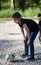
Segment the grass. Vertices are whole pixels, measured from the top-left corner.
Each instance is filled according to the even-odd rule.
[[[41,10],[37,7],[38,8],[35,7],[33,8],[28,8],[23,11],[19,9],[14,10],[10,9],[4,9],[6,10],[2,9],[4,10],[0,10],[0,18],[11,18],[13,14],[13,13],[18,12],[23,16],[21,17],[27,18],[37,16],[40,11]]]

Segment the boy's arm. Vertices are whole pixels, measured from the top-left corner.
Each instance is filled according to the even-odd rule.
[[[24,31],[22,27],[20,27],[20,29],[22,33],[23,37],[23,41],[26,41]]]
[[[22,27],[20,27],[21,31],[23,35],[24,38],[25,36],[24,31]]]
[[[30,42],[30,33],[29,29],[25,23],[23,26],[25,29],[28,36],[28,45]]]

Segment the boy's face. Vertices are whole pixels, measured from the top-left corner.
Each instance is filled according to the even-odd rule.
[[[14,22],[17,23],[19,23],[21,19],[22,18],[14,18]]]

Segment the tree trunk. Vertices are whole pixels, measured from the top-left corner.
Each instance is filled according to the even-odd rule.
[[[15,0],[11,0],[11,8],[14,9],[15,7]]]
[[[28,7],[31,5],[32,1],[33,0],[26,0],[26,2],[28,5]]]
[[[0,11],[1,9],[1,0],[0,1]]]

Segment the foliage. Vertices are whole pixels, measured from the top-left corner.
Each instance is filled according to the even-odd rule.
[[[41,0],[14,0],[15,9],[13,9],[15,10],[11,9],[11,0],[0,0],[0,16],[1,18],[6,17],[4,18],[8,17],[7,18],[12,16],[13,13],[17,11],[21,13],[22,17],[27,17],[36,15],[40,12],[41,8]]]
[[[28,17],[32,17],[36,16],[39,12],[39,8],[35,8],[37,7],[31,8],[31,7],[24,10],[26,11],[22,11],[21,9],[12,10],[10,9],[2,10],[0,12],[0,18],[8,18],[9,17],[10,19],[15,12],[19,12],[22,16],[23,17],[27,18]]]

